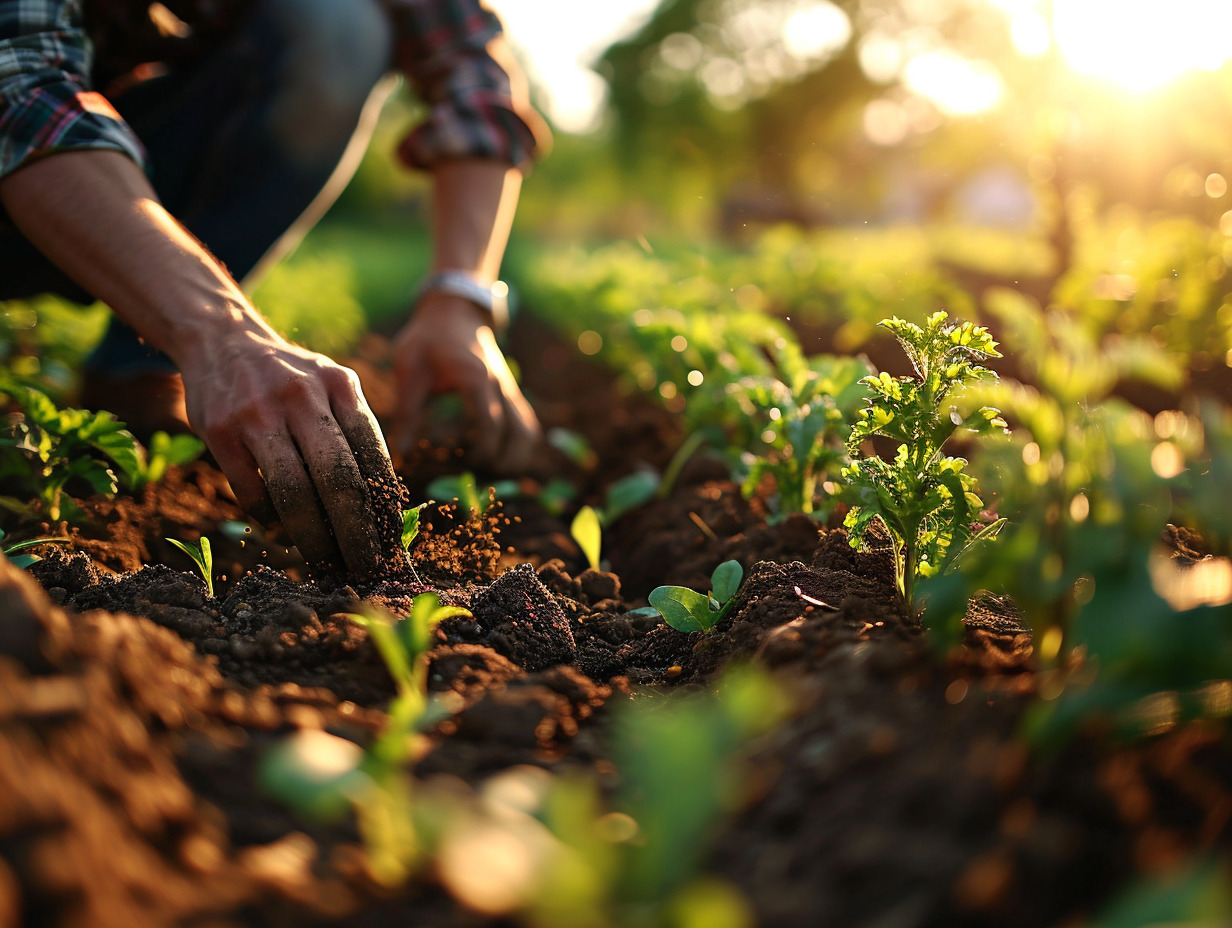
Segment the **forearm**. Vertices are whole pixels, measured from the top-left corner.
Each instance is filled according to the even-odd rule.
[[[434,170],[434,247],[433,270],[457,269],[473,273],[480,281],[489,282],[496,280],[508,240],[520,191],[522,175],[519,170],[497,161],[483,160],[456,160],[439,163]]]
[[[162,208],[141,170],[128,158],[115,152],[88,150],[53,155],[29,165],[0,180],[0,200],[17,227],[41,251],[84,288],[103,301],[153,345],[167,353],[181,368],[200,357],[203,345],[219,346],[222,335],[248,334],[259,338],[273,335],[220,264]]]

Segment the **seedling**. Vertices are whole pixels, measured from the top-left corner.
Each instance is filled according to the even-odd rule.
[[[711,576],[711,593],[705,595],[685,587],[667,585],[658,587],[649,594],[648,598],[651,605],[671,627],[684,632],[708,632],[731,610],[735,595],[743,578],[743,569],[737,560],[728,560],[718,565]]]
[[[24,569],[41,560],[40,556],[30,553],[21,554],[15,553],[32,547],[44,544],[66,544],[70,542],[70,538],[62,537],[42,537],[9,544],[0,548],[7,559],[18,568]],[[4,538],[5,532],[0,528],[0,542]]]
[[[917,376],[896,378],[884,373],[863,379],[872,392],[847,441],[852,461],[843,471],[845,497],[853,504],[845,519],[853,547],[860,547],[871,524],[879,520],[890,532],[898,589],[913,610],[916,579],[940,573],[974,542],[994,536],[1003,524],[1001,520],[974,530],[982,505],[975,478],[964,472],[966,460],[941,454],[943,445],[960,429],[979,436],[1008,431],[997,409],[985,405],[965,415],[948,401],[972,381],[996,376],[980,362],[1001,355],[986,328],[968,322],[948,325],[946,312],[936,312],[921,327],[896,317],[879,323],[895,335],[911,361]],[[863,441],[881,435],[900,442],[892,462],[874,455],[861,458]]]
[[[195,460],[203,453],[205,446],[201,440],[190,434],[185,433],[172,436],[162,430],[151,435],[148,447],[143,453],[138,445],[137,467],[131,483],[135,490],[163,479],[169,466],[182,466]]]
[[[760,433],[752,439],[762,451],[746,454],[747,473],[741,487],[746,498],[752,495],[766,475],[773,479],[777,493],[777,517],[798,513],[812,514],[817,511],[820,492],[827,481],[836,479],[848,459],[845,444],[851,431],[849,423],[869,393],[865,380],[870,368],[863,359],[819,356],[806,362],[799,358],[791,372],[783,372],[782,379],[773,376],[745,377],[728,387],[729,394]],[[825,514],[829,507],[823,503],[820,513]]]
[[[440,719],[428,699],[428,654],[433,642],[432,628],[445,617],[471,614],[463,606],[440,606],[438,594],[429,592],[415,596],[409,616],[400,621],[374,610],[348,616],[352,622],[366,629],[394,682],[397,694],[388,708],[389,721],[383,732],[363,751],[350,742],[319,732],[303,733],[282,743],[261,760],[260,779],[267,790],[304,814],[323,820],[337,819],[349,806],[355,808],[359,827],[368,848],[373,873],[389,886],[404,880],[420,852],[410,780],[403,768],[413,749],[413,737]]]
[[[350,615],[351,620],[367,630],[398,689],[399,699],[423,702],[426,698],[426,656],[432,645],[432,631],[437,623],[448,617],[470,615],[469,610],[459,606],[442,606],[436,593],[428,592],[417,595],[413,600],[410,614],[403,620],[396,622],[384,615],[373,612]]]
[[[549,445],[555,448],[565,455],[571,462],[584,471],[592,471],[598,465],[598,456],[585,437],[579,433],[565,428],[557,427],[548,430],[545,437]]]
[[[214,596],[212,551],[209,539],[203,535],[195,546],[172,538],[165,539],[171,544],[186,553],[193,561],[206,585],[207,592],[210,597]]]
[[[456,500],[464,511],[476,513],[482,515],[487,509],[492,500],[516,495],[519,489],[516,481],[509,480],[496,482],[491,487],[492,494],[481,494],[474,474],[467,471],[457,475],[450,475],[439,477],[430,482],[426,490],[430,499]]]
[[[402,521],[401,544],[404,550],[408,550],[420,531],[420,522],[422,510],[427,503],[402,511]]]
[[[602,528],[599,514],[593,507],[583,506],[578,511],[571,524],[571,534],[578,544],[590,567],[596,571],[600,569],[600,556],[602,540]]]
[[[428,655],[433,643],[433,630],[439,621],[452,616],[470,616],[469,610],[459,606],[441,606],[437,593],[427,592],[415,596],[409,616],[397,623],[389,616],[374,612],[351,615],[351,620],[367,629],[398,690],[388,709],[389,724],[367,750],[358,768],[369,778],[373,787],[357,805],[360,827],[370,851],[374,868],[387,882],[398,882],[408,873],[417,851],[410,782],[401,769],[413,750],[413,737],[439,720],[444,711],[434,712],[428,696]]]

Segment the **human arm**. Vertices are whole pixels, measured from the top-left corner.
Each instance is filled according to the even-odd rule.
[[[418,97],[428,105],[428,118],[407,137],[398,151],[407,165],[433,172],[433,271],[460,271],[486,287],[497,279],[526,166],[550,145],[550,134],[530,105],[522,73],[507,51],[498,19],[473,0],[389,0],[398,34],[397,61]],[[457,392],[465,402],[475,434],[470,450],[477,462],[513,472],[526,468],[536,450],[541,429],[497,345],[489,316],[463,297],[432,290],[421,295],[411,318],[395,339],[395,369],[399,387],[399,408],[395,426],[396,447],[407,453],[421,434],[427,400],[434,393]]]
[[[541,433],[536,416],[521,392],[497,343],[489,315],[468,299],[440,291],[430,291],[420,296],[411,318],[394,340],[394,368],[400,400],[394,431],[397,450],[408,454],[422,428],[427,400],[432,393],[455,392],[461,396],[476,432],[471,451],[477,461],[514,473],[531,464]],[[491,285],[497,277],[521,183],[521,172],[497,161],[472,159],[443,162],[434,169],[434,271],[461,270],[483,285]]]
[[[382,515],[370,511],[365,479],[394,476],[380,434],[352,373],[315,354],[289,344],[269,328],[219,263],[162,208],[139,167],[123,153],[101,150],[66,151],[32,161],[0,179],[0,202],[22,233],[51,260],[174,361],[183,374],[190,421],[227,476],[241,505],[263,521],[279,518],[312,565],[344,563],[354,572],[373,573],[383,556],[376,520]]]

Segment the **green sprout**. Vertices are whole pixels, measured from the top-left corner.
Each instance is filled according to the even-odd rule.
[[[997,376],[979,362],[1001,356],[987,328],[970,323],[948,324],[945,311],[931,315],[922,327],[895,317],[879,323],[895,335],[911,361],[917,376],[896,378],[884,373],[863,379],[872,392],[847,441],[852,462],[843,469],[844,493],[852,505],[844,521],[854,547],[862,546],[871,523],[879,520],[891,534],[897,585],[909,607],[915,608],[913,596],[916,579],[940,574],[977,541],[994,536],[1004,523],[1002,519],[974,530],[983,507],[974,477],[964,472],[966,459],[942,455],[942,447],[959,429],[981,436],[1008,431],[997,409],[985,405],[965,414],[949,401],[972,381]],[[875,455],[861,457],[861,443],[877,435],[899,442],[892,462]]]
[[[402,511],[402,521],[401,544],[404,550],[408,550],[419,533],[422,510],[427,503]]]
[[[213,572],[213,561],[211,545],[208,537],[203,535],[195,546],[172,538],[166,539],[169,543],[178,548],[190,557],[196,566],[207,588],[207,592],[210,597],[214,597]]]
[[[430,482],[426,490],[429,499],[456,500],[462,510],[482,515],[486,511],[492,500],[515,496],[519,490],[517,481],[510,480],[498,481],[490,486],[491,494],[481,494],[474,474],[468,471],[459,474],[439,477]]]
[[[600,567],[600,556],[602,540],[602,525],[599,513],[592,506],[584,506],[579,509],[572,522],[570,529],[572,537],[576,540],[591,569],[598,571]]]
[[[158,431],[151,435],[148,446],[143,453],[138,445],[137,468],[129,481],[134,489],[138,489],[161,480],[170,466],[181,466],[196,460],[203,452],[205,448],[204,442],[195,436],[187,433],[171,435],[164,431]]]
[[[861,358],[823,356],[797,360],[792,369],[777,376],[747,376],[727,386],[728,393],[748,422],[756,425],[759,433],[755,439],[762,451],[745,455],[747,470],[741,489],[746,498],[753,495],[764,477],[770,476],[775,483],[778,519],[793,513],[826,515],[836,500],[821,491],[829,488],[848,459],[845,444],[850,432],[850,422],[869,393],[865,378],[870,372],[869,364]]]
[[[42,537],[22,541],[0,547],[0,552],[16,567],[24,569],[41,560],[41,556],[31,553],[20,554],[15,553],[36,546],[46,544],[65,544],[70,543],[71,539],[64,537]],[[0,542],[4,538],[6,533],[0,528]]]
[[[262,759],[259,775],[263,788],[303,814],[322,821],[335,820],[352,807],[368,850],[373,874],[385,885],[395,885],[407,877],[421,852],[412,799],[412,783],[404,767],[413,750],[414,738],[440,719],[445,709],[434,709],[428,695],[428,654],[433,644],[433,629],[443,618],[471,614],[460,606],[441,606],[437,593],[427,592],[414,597],[410,614],[401,621],[375,610],[349,615],[351,621],[366,629],[396,686],[396,695],[387,710],[389,721],[383,732],[365,749],[324,732],[302,732],[274,748]]]
[[[647,596],[651,605],[671,627],[684,632],[708,632],[732,609],[735,595],[743,578],[743,569],[737,560],[727,560],[717,566],[711,576],[711,591],[707,596],[685,587],[665,585],[657,587]]]

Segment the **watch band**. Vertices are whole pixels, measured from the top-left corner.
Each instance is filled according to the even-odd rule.
[[[430,274],[417,286],[414,297],[416,302],[427,292],[441,292],[461,297],[475,304],[489,314],[494,331],[501,332],[507,328],[509,319],[508,300],[508,286],[502,281],[496,281],[489,286],[479,282],[470,273],[459,270],[444,270]]]

